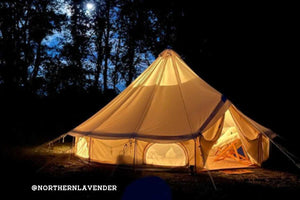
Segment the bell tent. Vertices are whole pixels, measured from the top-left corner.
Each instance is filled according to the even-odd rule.
[[[107,105],[91,117],[66,134],[75,137],[73,151],[76,156],[96,162],[116,165],[121,164],[139,166],[184,167],[193,166],[197,171],[208,169],[242,168],[261,165],[269,156],[269,139],[274,133],[241,113],[235,106],[220,93],[195,74],[174,51],[167,49],[161,53],[157,59],[137,78],[122,92]]]

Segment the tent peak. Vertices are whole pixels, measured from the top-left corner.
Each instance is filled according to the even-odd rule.
[[[174,50],[170,49],[166,49],[160,53],[159,56],[164,57],[166,57],[174,55],[177,57],[180,57]]]

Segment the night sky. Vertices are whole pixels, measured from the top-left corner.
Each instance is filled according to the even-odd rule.
[[[299,42],[296,13],[292,5],[270,4],[240,4],[209,5],[200,3],[199,6],[185,8],[184,16],[180,24],[181,29],[178,41],[178,52],[184,54],[185,60],[194,71],[202,78],[230,99],[240,110],[253,119],[292,141],[294,137],[300,138],[295,125],[298,120],[295,114],[300,110],[297,105],[298,75],[299,59]],[[199,36],[207,38],[207,45],[208,53],[201,56],[201,50],[197,46]]]
[[[293,150],[297,146],[295,138],[300,139],[300,135],[297,129],[298,119],[297,115],[299,111],[298,102],[299,80],[298,75],[299,59],[299,22],[295,5],[273,3],[225,3],[219,4],[215,2],[177,1],[141,0],[144,6],[162,10],[171,6],[177,9],[181,15],[176,18],[174,24],[177,28],[175,43],[171,46],[194,71],[203,79],[233,102],[242,112],[259,123],[271,129],[280,135],[287,138]],[[56,40],[51,40],[50,45],[58,45]],[[160,52],[165,49],[161,47]]]

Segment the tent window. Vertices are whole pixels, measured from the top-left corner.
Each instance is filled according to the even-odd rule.
[[[146,150],[145,159],[146,164],[164,166],[186,166],[187,164],[187,159],[186,154],[182,146],[178,144],[174,143],[168,144],[160,144],[156,143],[154,144],[153,144]]]
[[[76,148],[76,154],[81,157],[85,158],[89,158],[89,150],[87,140],[83,137],[79,137],[77,141]]]

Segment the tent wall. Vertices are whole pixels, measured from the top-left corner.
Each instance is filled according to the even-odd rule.
[[[89,135],[93,137],[128,138],[169,140],[186,140],[194,138],[201,132],[215,123],[214,119],[218,119],[223,109],[227,110],[228,105],[222,95],[193,72],[176,53],[171,50],[166,50],[134,81],[128,87],[106,106],[87,120],[69,132],[71,134],[80,134]]]
[[[200,149],[198,148],[199,144],[197,140],[198,139],[193,139],[195,140],[190,140],[181,142],[181,143],[185,148],[188,153],[189,165],[198,166],[202,163],[202,160],[199,155],[200,155]],[[195,155],[196,153],[196,157]]]
[[[75,139],[74,154],[80,157],[88,159],[96,162],[108,164],[115,164],[138,165],[145,165],[145,157],[147,149],[153,144],[165,144],[163,141],[154,143],[152,142],[138,140],[132,139],[120,139],[114,140],[93,138],[85,136],[76,136]],[[184,151],[187,160],[186,162],[188,166],[193,165],[202,166],[202,160],[200,157],[199,142],[193,139],[187,141],[168,143],[167,144],[179,144]],[[82,145],[79,141],[86,141],[86,145]],[[195,152],[196,154],[196,161],[195,158]]]
[[[197,172],[203,170],[203,168],[210,169],[214,169],[214,166],[206,162],[210,153],[211,148],[217,141],[220,138],[223,127],[236,127],[238,131],[240,139],[252,163],[260,166],[262,162],[266,160],[269,156],[269,138],[263,133],[268,130],[255,122],[255,124],[233,106],[230,106],[227,112],[222,116],[200,136],[194,139],[183,141],[177,141],[141,140],[129,138],[130,139],[103,139],[77,135],[75,141],[74,151],[76,155],[83,158],[87,158],[92,161],[109,164],[145,165],[145,155],[148,147],[153,144],[158,143],[179,143],[183,148],[186,154],[187,160],[187,165],[196,165]],[[225,169],[231,166],[224,166]],[[222,165],[217,167],[221,169]]]
[[[251,120],[243,114],[233,106],[232,105],[229,109],[232,117],[239,130],[239,135],[244,146],[253,163],[260,166],[264,160],[265,161],[269,156],[269,139],[264,133],[264,132],[270,130],[266,128]]]
[[[224,120],[224,116],[222,116],[215,124],[206,131],[203,133],[201,137],[199,137],[200,144],[199,148],[200,148],[202,154],[201,154],[203,161],[201,168],[205,167],[209,169],[209,167],[206,162],[207,159],[212,146],[214,145],[219,138],[221,134],[223,126]]]
[[[133,162],[134,144],[131,139],[111,140],[103,140],[92,138],[91,142],[90,159],[90,160],[102,163],[111,164],[132,164]]]

